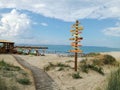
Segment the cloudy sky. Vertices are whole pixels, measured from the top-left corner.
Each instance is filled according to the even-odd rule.
[[[120,0],[0,0],[0,39],[5,39],[15,41],[16,43],[33,44],[31,43],[38,44],[42,44],[69,45],[70,43],[69,39],[71,36],[70,32],[72,24],[74,24],[76,20],[79,20],[84,28],[82,35],[84,39],[81,43],[85,46],[103,46],[120,48]]]

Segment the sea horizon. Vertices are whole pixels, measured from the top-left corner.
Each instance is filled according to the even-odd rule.
[[[47,44],[49,45],[45,44],[47,45],[43,44],[16,44],[16,46],[35,46],[48,47],[48,50],[47,48],[46,53],[65,53],[63,54],[68,53],[70,52],[68,51],[73,49],[72,46],[68,45],[53,45]],[[84,52],[82,53],[88,53],[95,52],[99,53],[100,52],[109,52],[116,51],[120,51],[120,48],[116,48],[103,46],[83,46],[79,48]]]

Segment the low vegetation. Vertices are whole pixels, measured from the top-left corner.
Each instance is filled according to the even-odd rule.
[[[115,58],[110,55],[103,55],[94,53],[90,53],[89,56],[95,56],[93,58],[89,60],[85,59],[80,62],[79,69],[83,72],[87,73],[90,71],[88,70],[93,70],[103,75],[104,75],[103,68],[102,67],[106,65],[120,66],[119,65],[119,64],[116,60]]]
[[[91,53],[87,56],[91,56],[90,57],[91,58],[87,59],[88,57],[86,57],[86,59],[81,60],[78,67],[78,72],[76,72],[72,74],[69,75],[71,75],[73,79],[78,79],[83,77],[80,76],[80,72],[89,73],[90,71],[94,71],[102,75],[105,75],[104,68],[103,70],[104,66],[117,66],[115,65],[119,66],[119,64],[116,60],[115,58],[110,55],[104,55],[97,53]],[[74,62],[71,60],[66,61],[67,64],[61,63],[55,63],[57,64],[49,62],[50,63],[46,66],[44,68],[45,71],[53,70],[62,71],[66,71],[73,70],[73,68],[69,65]]]
[[[21,78],[23,79],[19,78],[21,79],[17,79],[17,83],[18,82],[23,85],[30,85],[31,83],[29,79],[27,78]]]
[[[108,79],[108,83],[106,89],[107,90],[120,90],[120,68],[117,68],[119,69],[111,73],[110,77]]]
[[[31,83],[28,76],[27,72],[24,71],[24,70],[17,66],[15,66],[11,64],[7,63],[3,60],[1,60],[0,63],[0,90],[19,90],[19,88],[15,85],[19,84],[24,85],[30,85]],[[11,83],[8,83],[9,82]]]
[[[100,53],[96,53],[92,52],[87,54],[84,56],[92,57],[100,55]]]
[[[110,55],[104,55],[104,58],[102,59],[104,64],[108,64],[112,65],[116,63],[116,59]]]
[[[66,70],[65,69],[65,67],[72,68],[70,66],[62,63],[52,64],[54,63],[49,62],[49,65],[45,66],[44,69],[45,71],[49,71],[51,69],[55,69],[53,68],[59,67],[58,71]]]
[[[92,59],[93,63],[97,65],[118,65],[118,63],[114,57],[110,55],[100,55],[96,57],[93,58],[95,59]]]
[[[89,70],[93,70],[103,75],[104,75],[104,73],[102,67],[92,64],[88,64],[87,61],[88,60],[83,60],[81,63],[83,64],[80,64],[79,69],[83,72],[88,73]]]
[[[82,78],[79,73],[78,71],[77,73],[73,73],[72,75],[73,79],[77,79]]]

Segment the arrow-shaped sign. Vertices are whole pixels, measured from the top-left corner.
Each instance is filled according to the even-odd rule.
[[[85,29],[81,26],[77,28],[79,29],[77,30],[81,30]]]
[[[77,41],[79,41],[83,39],[84,38],[81,37],[77,38]],[[76,38],[71,38],[68,40],[76,40]]]
[[[77,52],[82,53],[82,50],[70,50],[70,52]]]
[[[76,44],[78,45],[74,44],[71,44],[71,46],[78,47],[79,46],[83,46],[80,44]]]
[[[81,32],[72,32],[72,34],[79,34],[83,32]]]

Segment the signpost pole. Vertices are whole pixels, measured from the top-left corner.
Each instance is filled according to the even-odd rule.
[[[79,40],[82,40],[84,38],[77,36],[81,33],[80,30],[83,30],[83,27],[79,27],[79,21],[77,20],[75,24],[74,23],[73,28],[75,28],[75,30],[73,30],[69,31],[73,33],[72,34],[74,37],[75,38],[70,38],[70,40],[74,40],[74,43],[73,41],[71,45],[75,48],[74,50],[70,50],[70,52],[74,52],[75,54],[75,61],[74,68],[76,72],[77,70],[77,63],[78,53],[81,53],[81,49],[80,51],[79,46],[82,46],[77,43],[81,41]],[[76,36],[74,36],[74,35],[75,35]]]

